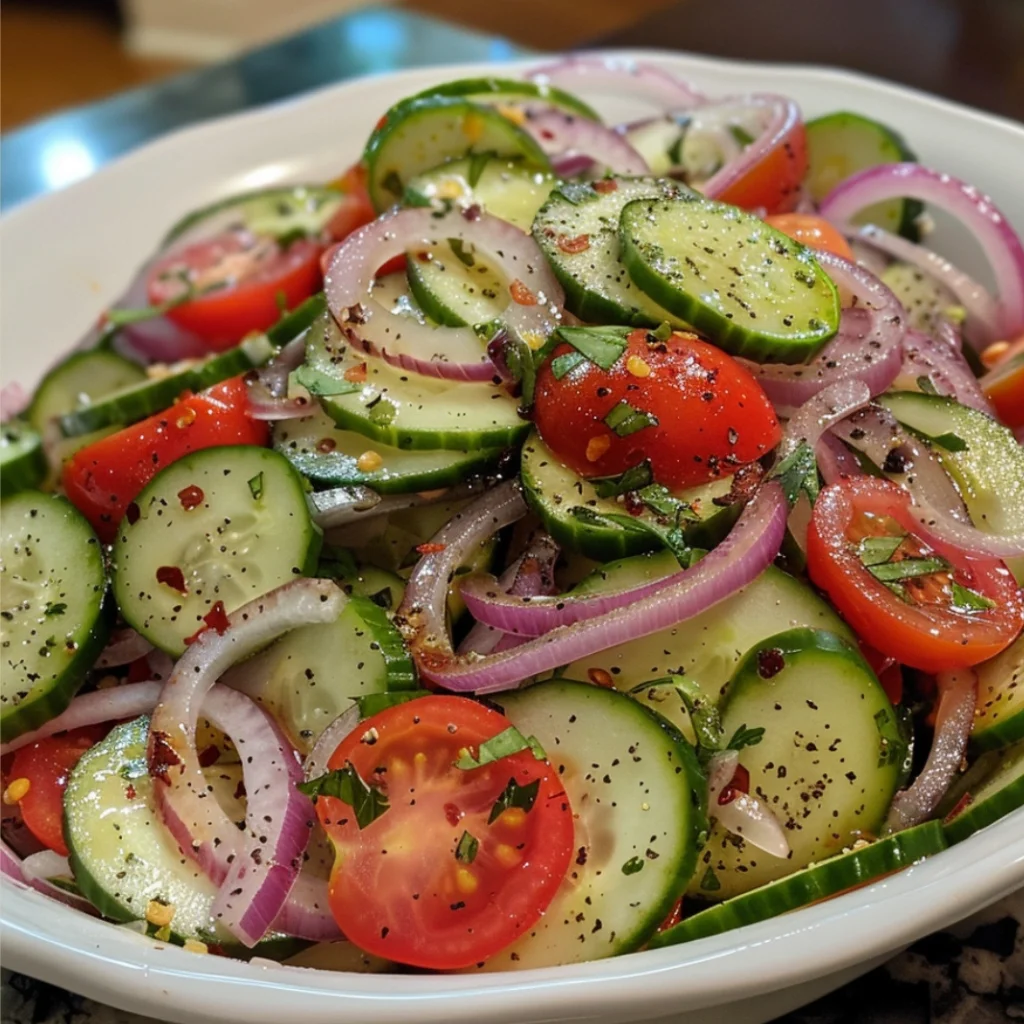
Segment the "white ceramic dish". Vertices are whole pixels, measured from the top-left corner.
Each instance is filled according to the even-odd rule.
[[[665,1018],[681,1024],[762,1022],[831,990],[922,936],[972,913],[1024,884],[1024,809],[930,861],[869,887],[787,916],[692,944],[595,963],[512,974],[471,977],[351,975],[243,963],[157,946],[132,933],[81,915],[4,879],[2,890],[3,964],[119,1007],[173,1021],[278,1024],[283,1021],[454,1024],[458,1022],[626,1021]],[[341,84],[288,103],[176,132],[120,160],[81,183],[23,206],[0,222],[0,333],[4,380],[33,385],[43,370],[118,293],[176,215],[221,195],[280,181],[326,178],[351,162],[381,112],[392,102],[432,83],[486,70],[474,66],[417,71]],[[1024,226],[1024,196],[1017,177],[1024,158],[1024,127],[914,92],[846,73],[819,69],[735,63],[663,53],[632,54],[655,60],[713,94],[774,90],[797,98],[808,116],[844,107],[877,117],[905,133],[923,162],[967,179],[992,194],[1018,230]],[[597,101],[609,118],[621,113]]]

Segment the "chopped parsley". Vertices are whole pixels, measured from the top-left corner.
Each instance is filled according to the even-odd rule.
[[[634,686],[629,691],[631,695],[654,691],[660,688],[670,687],[677,693],[689,716],[693,728],[700,754],[707,756],[723,748],[724,734],[719,714],[715,705],[694,681],[680,674],[660,678]]]
[[[761,741],[765,733],[765,727],[760,727],[748,729],[745,724],[741,724],[727,744],[725,748],[738,751],[746,747],[758,745]]]
[[[352,393],[361,390],[361,385],[338,378],[309,366],[303,365],[296,369],[291,375],[295,383],[306,389],[312,395],[318,397],[325,397]]]
[[[455,853],[455,859],[461,863],[470,864],[474,861],[479,850],[479,841],[467,831],[464,831],[458,843]]]
[[[557,339],[568,344],[587,360],[605,370],[610,370],[624,353],[631,328],[614,326],[592,327],[561,327],[553,334]]]
[[[626,470],[620,474],[612,476],[593,478],[589,480],[599,498],[609,498],[639,490],[646,487],[652,483],[653,477],[650,462],[645,461]]]
[[[652,413],[635,408],[628,401],[620,400],[618,404],[614,406],[604,418],[603,422],[620,438],[624,438],[649,427],[655,427],[659,425],[659,421]]]
[[[510,726],[502,732],[479,745],[477,756],[474,758],[468,750],[463,750],[460,757],[455,763],[456,767],[465,770],[471,770],[529,749],[539,761],[546,758],[546,754],[535,737],[524,737],[515,726]]]
[[[52,602],[47,604],[44,613],[44,617],[51,617],[63,615],[67,609],[67,604],[62,602],[53,603]]]
[[[469,165],[466,179],[468,184],[471,188],[475,188],[478,184],[483,173],[488,163],[497,156],[496,151],[490,150],[488,151],[472,153],[469,159]]]
[[[817,498],[820,488],[816,458],[812,447],[803,441],[798,447],[781,461],[772,471],[771,478],[779,479],[790,507],[796,503],[801,493],[805,493],[812,506]]]
[[[359,708],[360,718],[365,719],[391,707],[413,700],[430,695],[430,691],[424,690],[407,690],[365,694],[352,698]]]
[[[963,613],[969,613],[988,610],[997,606],[996,602],[952,580],[951,585],[951,604],[954,610]]]
[[[320,796],[334,797],[349,805],[354,811],[358,827],[361,831],[389,810],[390,805],[382,787],[364,781],[353,764],[347,763],[344,768],[332,770],[316,778],[298,784],[297,788],[315,801]]]
[[[493,824],[501,815],[504,811],[514,808],[519,808],[528,814],[532,809],[539,793],[540,779],[536,779],[524,786],[520,786],[514,778],[510,778],[506,787],[492,807],[488,820],[488,824]]]
[[[938,392],[929,376],[922,375],[916,378],[916,382],[917,386],[921,392],[932,395],[938,395]]]
[[[262,498],[264,491],[264,474],[262,471],[248,480],[248,485],[252,498],[257,501]]]
[[[474,267],[476,260],[472,252],[468,251],[465,244],[461,238],[452,238],[447,240],[449,245],[457,259],[467,267]]]
[[[621,870],[624,875],[632,875],[637,873],[643,869],[644,865],[644,860],[637,856],[634,856],[625,862],[622,866]]]
[[[942,558],[933,556],[924,558],[908,558],[867,566],[869,572],[879,581],[885,583],[893,583],[912,578],[930,575],[939,572],[948,571],[950,567],[948,562]]]
[[[742,147],[748,146],[755,141],[754,137],[740,125],[734,124],[729,124],[728,130],[733,139]]]
[[[905,536],[872,536],[863,538],[858,545],[858,554],[863,565],[868,568],[889,562],[901,544],[905,541]]]

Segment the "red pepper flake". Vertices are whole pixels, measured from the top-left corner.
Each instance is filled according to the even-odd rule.
[[[160,566],[156,571],[156,579],[160,583],[168,586],[180,593],[184,594],[188,593],[182,569],[172,566]]]
[[[136,799],[137,795],[137,791],[132,783],[129,783],[125,791],[125,795],[127,799],[132,800]]]
[[[943,820],[943,824],[948,824],[962,813],[974,802],[973,796],[967,791]]]
[[[536,296],[520,279],[514,279],[509,286],[510,294],[514,302],[520,305],[527,306],[533,306],[538,304],[538,300]]]
[[[215,744],[211,744],[198,754],[198,760],[201,767],[205,768],[210,767],[218,761],[220,753],[219,749]]]
[[[606,194],[611,193],[617,190],[618,186],[617,182],[612,179],[603,179],[592,182],[592,186],[595,191],[602,194]]]
[[[589,234],[581,234],[574,237],[563,235],[558,236],[556,242],[559,249],[568,254],[577,254],[586,251],[590,246],[590,241]]]
[[[740,795],[749,793],[750,778],[748,770],[739,763],[731,780],[719,794],[717,802],[720,807],[729,804]]]
[[[446,548],[446,544],[434,543],[429,542],[417,546],[416,550],[419,554],[424,555],[443,552]]]
[[[140,519],[141,511],[137,503],[131,501],[128,505],[125,511],[125,518],[129,525],[133,525]]]
[[[223,635],[229,627],[230,623],[224,607],[223,601],[217,601],[203,618],[204,625],[184,641],[186,646],[189,646],[197,641],[201,635],[211,629],[215,630],[219,635]]]
[[[425,263],[431,262],[432,257],[430,252],[425,250],[421,250],[416,253],[416,257],[418,261]]]
[[[205,495],[202,489],[195,485],[189,485],[178,492],[178,498],[184,510],[190,511],[199,506],[205,500]]]
[[[364,383],[367,379],[367,363],[363,362],[355,366],[351,367],[344,372],[343,376],[346,381],[354,383]]]
[[[172,745],[168,733],[158,731],[152,732],[148,752],[147,759],[150,776],[169,785],[171,781],[168,774],[170,768],[182,765],[182,760]]]
[[[326,437],[318,441],[316,447],[318,452],[325,454],[333,452],[338,445],[334,438]]]
[[[600,668],[590,668],[587,673],[589,681],[593,684],[605,688],[612,688],[614,684],[613,678],[607,670]]]
[[[462,814],[457,806],[453,803],[446,803],[444,806],[444,811],[447,822],[453,827],[458,825],[462,818]]]
[[[375,131],[380,131],[386,125],[388,120],[388,117],[385,113],[378,121],[375,126]]]

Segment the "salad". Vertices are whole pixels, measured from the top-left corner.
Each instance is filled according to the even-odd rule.
[[[794,910],[936,856],[1024,803],[1024,246],[992,198],[917,159],[888,126],[845,110],[810,120],[784,95],[709,97],[655,66],[573,57],[524,76],[448,81],[384,111],[358,162],[337,179],[229,196],[178,220],[127,291],[30,395],[6,386],[2,432],[2,864],[5,880],[189,951],[347,970],[511,970],[578,962],[695,940]],[[958,218],[988,257],[994,289],[928,247],[935,217]],[[645,119],[611,127],[588,104],[610,92],[648,106]]]

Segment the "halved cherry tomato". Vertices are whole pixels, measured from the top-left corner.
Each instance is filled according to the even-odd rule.
[[[236,344],[249,332],[266,330],[280,318],[282,308],[293,308],[318,290],[321,284],[319,261],[322,245],[317,239],[299,238],[283,248],[275,239],[235,229],[172,252],[155,263],[150,272],[147,285],[149,301],[155,306],[178,299],[187,288],[209,292],[168,310],[167,316],[181,327],[197,335],[213,350],[222,350]]]
[[[859,636],[883,654],[930,673],[975,665],[996,655],[1013,641],[1024,625],[1024,602],[1009,570],[999,560],[967,558],[958,548],[938,542],[928,545],[915,535],[916,524],[909,494],[893,482],[868,477],[840,481],[824,489],[816,501],[807,540],[808,571],[812,580],[823,589]],[[889,558],[875,566],[877,574],[885,573],[887,581],[880,581],[866,563],[880,557],[877,545],[870,553],[866,546],[898,541]],[[911,570],[927,568],[926,558],[939,560],[936,569],[913,576]]]
[[[808,167],[806,132],[803,121],[795,120],[778,145],[771,149],[740,178],[715,198],[751,210],[763,209],[769,215],[791,211],[797,202],[800,186]]]
[[[765,217],[765,222],[772,227],[811,248],[826,251],[852,262],[855,256],[844,236],[824,218],[809,214],[787,213]]]
[[[390,806],[361,829],[352,806],[336,798],[319,796],[316,805],[318,816],[337,852],[329,890],[331,911],[347,937],[364,950],[398,962],[426,968],[455,969],[479,963],[514,941],[538,920],[563,881],[570,862],[574,836],[572,812],[556,771],[528,750],[468,770],[454,766],[464,751],[477,755],[480,744],[506,730],[510,723],[503,715],[465,698],[437,695],[394,706],[364,721],[341,743],[329,761],[330,770],[354,768],[364,783],[383,792]],[[519,794],[510,804],[509,792]]]
[[[902,667],[896,659],[877,650],[866,643],[861,642],[860,647],[862,654],[874,672],[891,703],[895,705],[901,703],[904,689]]]
[[[642,329],[630,333],[623,355],[608,372],[585,360],[558,380],[549,361],[539,371],[535,392],[534,419],[543,439],[559,458],[583,477],[613,476],[649,459],[655,481],[673,489],[690,487],[732,473],[776,447],[782,432],[771,404],[755,378],[732,357],[691,335],[676,333],[664,342]],[[554,358],[574,351],[566,344],[555,350]]]
[[[85,751],[103,738],[108,730],[100,726],[90,726],[49,737],[23,747],[15,753],[7,783],[26,778],[29,784],[27,792],[18,802],[23,820],[36,839],[52,850],[64,856],[69,854],[63,838],[63,796],[69,774]]]
[[[984,362],[995,349],[995,358],[993,362],[986,361],[986,365],[991,365],[991,369],[980,381],[982,388],[1002,421],[1011,428],[1024,427],[1024,335],[1012,342],[990,346],[982,356]]]
[[[267,424],[249,417],[246,385],[241,377],[235,377],[198,394],[188,394],[167,410],[80,449],[64,466],[62,481],[69,500],[86,516],[103,542],[112,542],[117,526],[132,501],[160,469],[192,451],[224,445],[266,445],[270,436]]]

